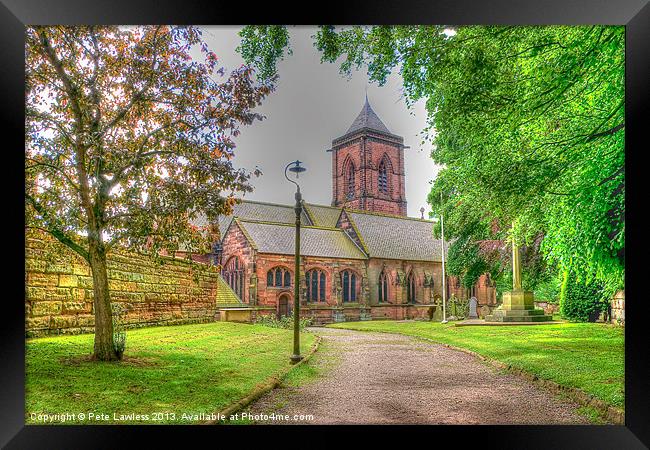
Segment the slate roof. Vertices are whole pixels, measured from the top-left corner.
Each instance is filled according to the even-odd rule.
[[[433,222],[428,220],[400,217],[368,212],[346,210],[346,213],[353,223],[356,230],[359,234],[369,257],[389,259],[420,261],[441,261],[442,255],[442,247],[441,240],[435,239],[432,232]]]
[[[308,214],[313,221],[313,225],[317,226],[334,228],[336,225],[342,210],[342,208],[320,205],[305,203],[304,206],[307,210]]]
[[[340,229],[308,226],[301,227],[301,255],[335,258],[356,259],[366,259],[365,255],[353,241],[347,237],[344,231]],[[265,253],[293,255],[295,251],[295,228],[291,225],[249,221],[237,219],[237,224],[242,228],[244,233],[258,252]]]
[[[359,114],[345,134],[349,134],[365,128],[370,129],[384,133],[392,134],[379,118],[371,107],[366,95],[364,106]]]
[[[230,216],[219,216],[219,228],[222,238],[230,223],[234,216],[243,219],[290,224],[295,224],[295,213],[293,205],[284,205],[262,202],[244,200],[233,206],[233,214]],[[207,225],[207,219],[204,215],[193,221],[195,225],[202,226]],[[302,224],[311,224],[311,222],[303,210],[301,218]]]
[[[441,241],[433,237],[432,230],[434,222],[427,220],[395,216],[378,213],[345,209],[361,239],[364,247],[362,251],[342,229],[335,228],[342,209],[324,205],[305,203],[306,214],[303,210],[301,237],[301,254],[308,256],[357,259],[376,258],[418,261],[441,261]],[[294,255],[294,233],[295,213],[292,205],[283,205],[245,200],[233,207],[233,215],[219,218],[219,227],[223,238],[233,219],[237,218],[238,222],[259,252]],[[198,225],[205,225],[207,220],[203,217],[193,221]]]

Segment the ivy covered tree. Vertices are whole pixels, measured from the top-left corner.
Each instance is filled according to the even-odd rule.
[[[94,358],[105,361],[119,359],[114,346],[106,256],[113,248],[120,246],[157,255],[163,250],[173,253],[182,241],[190,251],[205,251],[209,240],[206,233],[189,223],[200,212],[213,221],[220,213],[228,213],[236,191],[251,191],[248,172],[234,169],[230,161],[240,126],[262,118],[253,110],[271,90],[271,85],[254,83],[252,69],[243,67],[227,75],[217,67],[217,57],[202,40],[200,30],[193,27],[148,26],[144,27],[39,27],[26,29],[26,119],[25,190],[27,226],[45,231],[85,259],[90,266],[93,280],[95,325]],[[200,60],[194,60],[191,54],[200,55]]]
[[[613,26],[458,26],[393,26],[345,27],[321,26],[313,38],[324,62],[339,62],[343,74],[365,67],[371,80],[383,84],[396,69],[402,77],[407,105],[424,98],[429,120],[422,139],[433,141],[432,159],[442,167],[428,199],[436,214],[443,212],[449,237],[462,237],[467,224],[482,223],[472,240],[515,238],[527,244],[542,235],[540,249],[548,264],[585,280],[593,278],[605,284],[609,292],[623,287],[625,238],[624,111],[625,27]],[[276,60],[264,59],[266,73],[274,73]],[[264,33],[254,35],[243,34],[244,38],[256,39],[264,46]]]

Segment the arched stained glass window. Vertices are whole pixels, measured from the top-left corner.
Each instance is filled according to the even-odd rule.
[[[326,300],[325,294],[326,292],[326,277],[324,271],[317,269],[313,269],[306,272],[305,278],[307,291],[306,296],[307,301],[314,302],[322,302]]]
[[[321,271],[320,273],[319,292],[319,297],[320,301],[325,301],[326,299],[325,293],[326,283],[325,273]]]
[[[379,277],[379,282],[378,291],[379,289],[378,302],[383,303],[388,302],[388,277],[386,273],[382,271]]]
[[[241,300],[245,300],[243,295],[244,287],[243,289],[244,281],[244,267],[237,256],[232,256],[226,263],[222,272],[222,275],[224,279]]]
[[[407,278],[407,300],[409,304],[415,304],[416,302],[416,288],[415,279],[412,272],[411,272]]]
[[[276,267],[271,269],[267,272],[267,287],[290,287],[291,281],[291,277],[290,273],[286,268],[280,267]]]
[[[357,291],[356,287],[357,283],[357,275],[353,272],[349,270],[346,270],[341,273],[342,279],[342,298],[343,302],[353,302],[357,301]]]

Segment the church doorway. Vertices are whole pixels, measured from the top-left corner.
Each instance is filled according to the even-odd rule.
[[[281,294],[278,300],[277,307],[277,316],[279,320],[283,316],[289,316],[291,313],[291,304],[290,299],[288,294]]]

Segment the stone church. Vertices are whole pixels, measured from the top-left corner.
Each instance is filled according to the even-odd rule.
[[[302,214],[300,279],[301,315],[313,318],[315,323],[380,318],[401,319],[423,317],[440,311],[442,292],[442,243],[432,236],[433,221],[408,217],[405,193],[404,138],[390,132],[373,110],[366,97],[365,105],[344,135],[332,140],[332,205],[321,205],[305,202]],[[233,214],[218,221],[221,240],[215,244],[215,254],[206,256],[221,265],[223,277],[243,303],[255,308],[257,314],[287,315],[291,312],[293,302],[295,218],[294,206],[251,201],[244,201],[234,206]],[[461,287],[458,280],[449,276],[446,285],[448,299],[452,295],[461,298],[475,295],[480,305],[496,305],[495,288],[485,274],[470,291]]]

